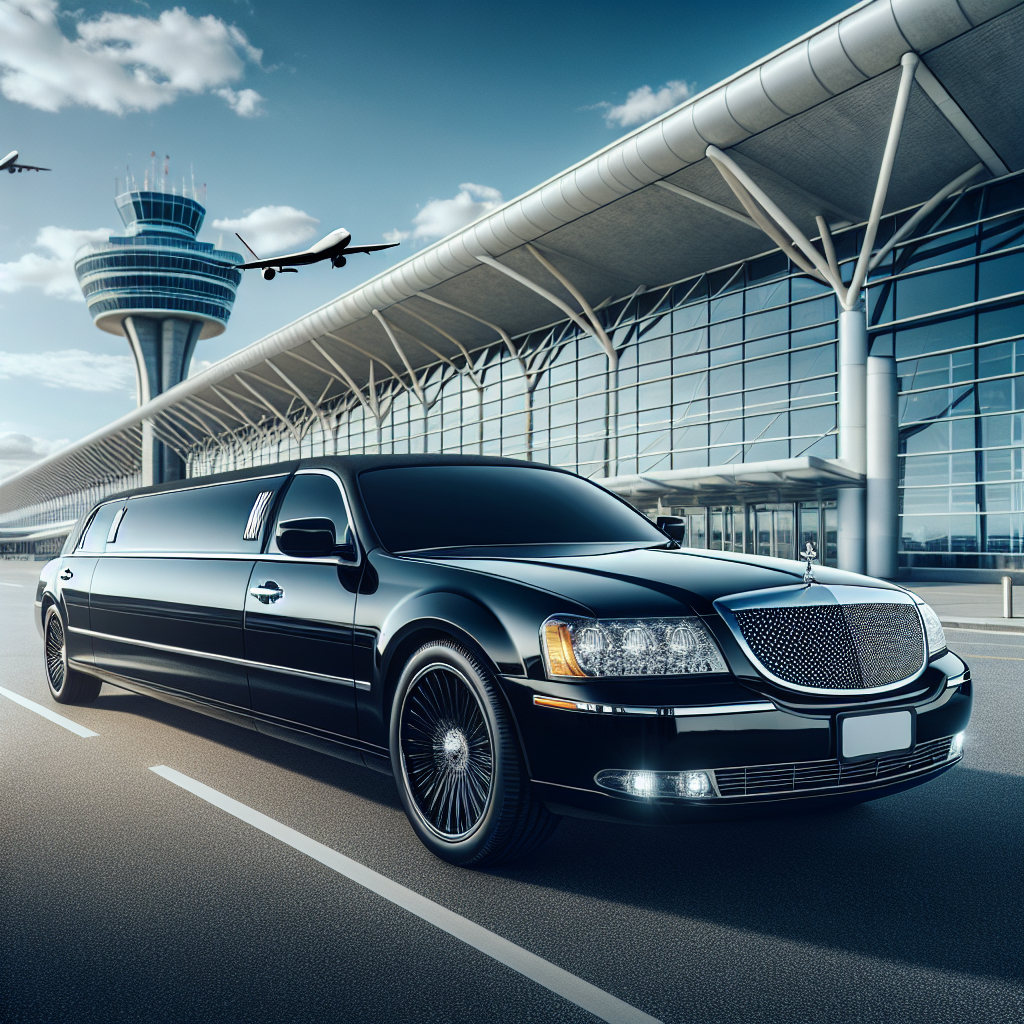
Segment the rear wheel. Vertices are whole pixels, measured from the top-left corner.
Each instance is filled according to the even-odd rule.
[[[394,698],[391,723],[391,758],[403,805],[419,838],[436,856],[461,866],[483,866],[519,857],[540,846],[552,833],[560,820],[533,797],[514,730],[493,676],[479,657],[452,641],[442,640],[422,646],[405,665]]]
[[[70,667],[68,661],[64,620],[57,606],[51,605],[47,610],[44,626],[44,665],[50,694],[55,701],[64,704],[86,704],[95,700],[101,689],[101,680],[84,674]]]

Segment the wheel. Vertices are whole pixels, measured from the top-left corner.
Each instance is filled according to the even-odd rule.
[[[481,658],[453,641],[439,640],[421,647],[404,666],[393,700],[390,736],[391,759],[403,806],[420,840],[437,856],[456,865],[480,867],[522,856],[546,842],[560,820],[533,797],[514,729],[493,676]]]
[[[47,611],[44,626],[44,665],[50,694],[55,701],[64,704],[80,704],[91,703],[99,694],[102,685],[101,680],[70,668],[68,662],[64,621],[57,606],[51,605]]]

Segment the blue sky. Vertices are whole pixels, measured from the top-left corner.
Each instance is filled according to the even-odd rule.
[[[782,5],[744,2],[477,4],[262,2],[165,4],[135,0],[59,7],[55,0],[0,0],[0,154],[18,148],[22,161],[54,168],[51,174],[0,175],[0,474],[9,473],[108,422],[134,406],[134,378],[125,341],[94,328],[69,273],[73,250],[98,229],[115,229],[114,179],[129,163],[140,179],[152,151],[170,155],[171,178],[191,175],[208,186],[205,240],[230,242],[239,220],[268,254],[308,243],[337,226],[348,227],[357,243],[402,237],[400,248],[353,259],[343,271],[321,266],[268,283],[246,274],[226,334],[199,344],[195,360],[215,361],[340,294],[498,202],[513,198],[695,92],[700,91],[841,11],[848,4],[791,0]]]

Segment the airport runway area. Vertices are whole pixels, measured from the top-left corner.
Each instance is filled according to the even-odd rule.
[[[920,1022],[1018,1022],[1023,1018],[1022,947],[1024,798],[1024,635],[951,631],[949,644],[972,665],[976,705],[961,765],[922,788],[845,811],[761,821],[653,829],[566,818],[549,846],[530,859],[499,870],[465,871],[436,860],[414,839],[390,778],[108,685],[92,706],[60,707],[48,696],[31,605],[40,563],[0,562],[0,1020],[7,1022],[571,1022]]]

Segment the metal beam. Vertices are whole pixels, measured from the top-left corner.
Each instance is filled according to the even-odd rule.
[[[322,355],[340,376],[343,382],[347,384],[362,406],[376,418],[376,414],[359,387],[348,373],[331,357],[329,353],[314,340],[309,343]]]
[[[283,415],[262,395],[245,380],[242,378],[241,373],[237,373],[232,376],[244,387],[253,394],[270,413],[276,422],[283,423],[291,432],[297,443],[301,444],[301,437],[289,419]]]
[[[308,397],[302,389],[294,382],[268,357],[264,362],[270,366],[304,403],[319,421],[323,430],[329,433],[329,428],[322,412]]]
[[[461,314],[494,330],[505,344],[511,355],[525,368],[518,349],[506,331],[501,327],[472,313],[423,292],[420,292],[415,296]]]
[[[731,218],[756,230],[760,230],[759,226],[753,219],[732,209],[664,180],[653,182],[656,186]]]
[[[874,270],[891,250],[912,233],[921,222],[946,198],[965,186],[985,165],[980,161],[941,189],[910,218],[870,260],[868,271]]]
[[[849,288],[843,305],[851,310],[857,302],[868,271],[868,266],[884,205],[899,143],[916,71],[920,63],[917,53],[905,53],[901,61],[902,66],[901,77],[873,200],[862,246]]]
[[[927,66],[923,62],[918,68],[916,77],[919,85],[954,129],[979,158],[993,176],[998,177],[1009,173],[1009,169],[976,127]]]
[[[617,366],[617,354],[605,335],[602,339],[594,326],[564,301],[537,283],[488,256],[479,255],[475,257],[481,262],[523,285],[563,311],[583,332],[595,338],[605,350],[613,369]]]
[[[419,381],[404,351],[401,347],[390,325],[378,309],[374,308],[371,312],[376,319],[381,323],[407,370],[411,379],[413,388],[425,410],[427,406],[426,397]]]
[[[345,339],[340,336],[324,330],[323,335],[332,339],[358,352],[371,361],[377,361],[387,369],[395,379],[399,381],[407,390],[411,390],[402,379],[400,374],[386,361],[380,357]]]
[[[399,308],[405,313],[412,316],[446,338],[459,349],[466,361],[465,371],[478,389],[483,386],[477,375],[473,366],[473,362],[469,352],[459,341],[446,331],[408,307],[400,306]],[[404,328],[399,328],[430,351],[454,367],[455,364],[413,335]]]

